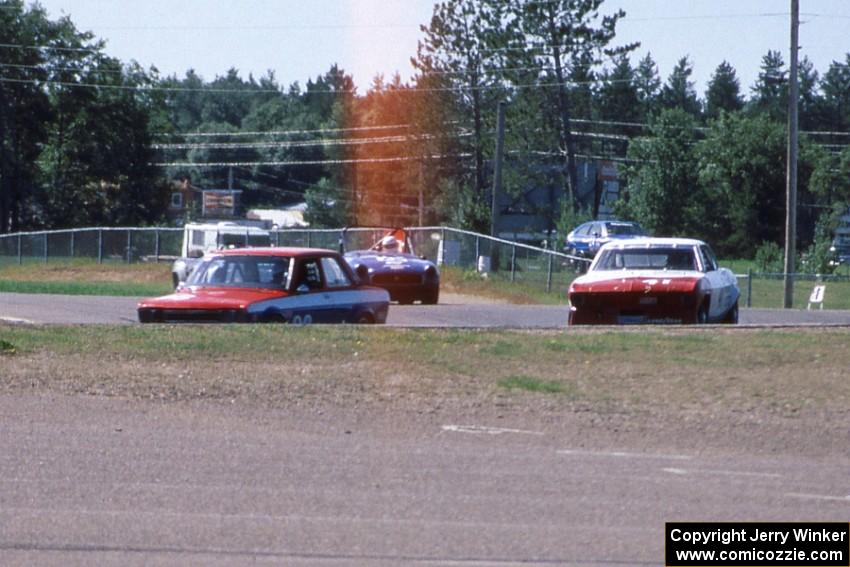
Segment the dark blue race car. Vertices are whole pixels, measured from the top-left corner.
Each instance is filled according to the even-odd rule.
[[[386,234],[367,250],[348,251],[344,255],[345,259],[363,283],[386,289],[389,293],[392,300],[404,304],[408,304],[418,300],[423,304],[435,304],[439,301],[440,275],[437,266],[432,262],[415,254],[411,242],[403,228],[387,229]]]

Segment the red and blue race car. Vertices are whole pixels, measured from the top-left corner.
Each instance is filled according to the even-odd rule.
[[[362,281],[387,290],[392,300],[403,304],[419,301],[423,304],[436,304],[439,298],[440,286],[440,275],[437,266],[432,262],[415,254],[410,240],[405,230],[400,228],[390,229],[368,250],[358,250],[346,252],[344,258]]]
[[[139,321],[143,323],[164,322],[277,322],[299,324],[322,323],[386,323],[390,298],[386,290],[361,283],[341,255],[333,251],[307,248],[240,248],[220,251],[204,257],[194,269],[186,282],[170,295],[142,300],[137,307]]]

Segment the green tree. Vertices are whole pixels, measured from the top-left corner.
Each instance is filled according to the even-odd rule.
[[[819,80],[818,72],[815,70],[814,65],[806,56],[800,60],[798,69],[799,101],[799,128],[802,130],[817,130],[822,128],[825,124],[821,122],[821,117],[820,113],[823,106],[823,100],[818,88]]]
[[[350,193],[348,189],[334,186],[329,179],[323,178],[317,183],[306,189],[305,196],[307,207],[304,219],[312,227],[319,227],[337,228],[352,225],[353,212],[351,208]]]
[[[289,94],[270,99],[256,106],[243,120],[243,131],[261,134],[240,137],[254,145],[254,161],[261,162],[257,165],[240,167],[240,187],[244,187],[243,201],[246,206],[267,206],[276,207],[296,202],[306,189],[329,175],[326,168],[321,162],[325,160],[324,144],[331,144],[335,141],[321,132],[323,119],[309,111],[300,96]],[[285,166],[272,165],[277,163],[291,163]]]
[[[137,67],[122,68],[120,62],[99,53],[87,55],[88,61],[77,61],[85,66],[78,72],[78,79],[49,84],[54,116],[48,127],[49,136],[38,161],[44,183],[44,193],[40,204],[43,220],[49,227],[66,227],[88,225],[127,225],[152,223],[160,219],[167,203],[167,189],[153,166],[152,140],[149,129],[151,108],[140,87],[152,85],[145,74]],[[97,90],[86,85],[99,84]]]
[[[733,67],[724,60],[717,68],[709,82],[706,94],[706,117],[710,119],[717,119],[722,112],[736,112],[742,109],[744,105],[744,100],[740,93],[740,83]]]
[[[455,104],[459,115],[473,134],[466,145],[474,165],[471,179],[461,179],[459,185],[472,187],[470,198],[477,205],[468,209],[468,213],[487,210],[483,206],[489,186],[485,158],[491,150],[492,139],[487,133],[494,123],[496,103],[507,98],[499,81],[502,69],[506,67],[507,52],[502,49],[508,41],[509,32],[505,24],[505,3],[498,0],[446,0],[435,5],[430,24],[421,27],[424,37],[419,41],[417,55],[411,62],[422,73],[439,73],[451,78],[452,87],[456,90]],[[469,217],[470,227],[485,230],[489,223],[489,217]]]
[[[623,170],[628,189],[625,198],[617,202],[616,209],[619,215],[637,220],[652,233],[661,236],[700,236],[704,234],[702,224],[705,207],[705,201],[698,182],[695,154],[695,142],[697,138],[697,125],[694,116],[678,108],[663,111],[651,121],[648,136],[633,140],[628,151],[629,165]]]
[[[169,77],[160,83],[162,87],[170,90],[166,98],[166,104],[169,111],[170,121],[177,132],[190,132],[198,128],[203,121],[203,111],[205,95],[204,90],[205,85],[203,79],[191,68],[182,79],[178,80],[176,76]]]
[[[686,56],[679,60],[662,88],[659,99],[661,107],[667,109],[680,109],[696,117],[701,114],[701,105],[696,93],[693,82],[690,78],[693,72],[692,64]]]
[[[610,57],[626,54],[636,48],[638,43],[616,47],[607,47],[615,39],[617,22],[626,15],[622,9],[599,19],[599,10],[602,0],[555,0],[543,2],[536,0],[525,0],[511,4],[512,11],[525,44],[533,48],[525,54],[541,69],[551,70],[542,75],[554,85],[556,106],[543,114],[548,119],[555,115],[558,120],[561,147],[566,149],[567,184],[564,191],[570,207],[577,205],[578,175],[576,157],[576,142],[572,132],[572,121],[575,115],[574,103],[570,98],[567,82],[569,66],[599,64],[603,54]]]
[[[726,114],[712,124],[706,139],[700,144],[699,153],[700,181],[708,193],[713,205],[707,220],[708,236],[720,252],[735,257],[752,257],[757,246],[766,241],[780,243],[784,239],[786,133],[782,124],[771,121],[767,115],[749,117],[739,114]],[[805,190],[805,176],[801,175],[801,195]]]
[[[3,58],[3,82],[0,82],[0,233],[41,224],[35,199],[37,170],[35,164],[40,148],[47,136],[46,125],[50,118],[50,106],[42,84],[48,77],[48,55],[52,51],[29,49],[25,47],[42,44],[60,46],[68,22],[64,19],[52,27],[46,18],[45,12],[38,5],[25,9],[22,1],[6,1],[0,9],[0,41]]]
[[[603,120],[618,123],[615,127],[606,126],[607,130],[611,133],[610,137],[597,137],[598,149],[590,155],[606,155],[621,156],[625,154],[628,147],[628,141],[623,137],[632,137],[640,134],[642,130],[639,126],[626,125],[621,123],[639,123],[642,119],[640,102],[637,87],[635,83],[635,73],[626,54],[614,58],[615,65],[612,70],[607,71],[603,74],[597,98],[599,110],[599,115]]]
[[[651,53],[647,53],[639,62],[635,70],[635,75],[634,80],[638,98],[640,112],[639,116],[641,121],[646,121],[648,117],[656,112],[658,108],[658,100],[660,95],[662,83],[656,62],[651,58]]]
[[[786,120],[787,114],[787,103],[788,79],[783,58],[779,51],[770,50],[762,59],[761,69],[756,83],[752,89],[750,104],[751,111],[757,113],[765,113],[773,120],[782,122]]]
[[[612,70],[603,74],[598,95],[598,102],[601,119],[626,122],[636,122],[641,120],[639,95],[635,80],[635,73],[630,63],[628,56],[624,54],[615,58],[615,64]]]
[[[824,75],[820,85],[823,95],[824,124],[828,125],[828,130],[846,132],[850,131],[850,53],[848,53],[843,63],[834,61]]]

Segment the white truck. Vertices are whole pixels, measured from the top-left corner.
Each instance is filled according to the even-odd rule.
[[[253,246],[271,246],[271,233],[268,227],[268,223],[261,221],[221,221],[206,223],[190,223],[185,225],[180,258],[175,261],[172,267],[172,281],[175,288],[185,282],[194,267],[206,253],[223,249]]]

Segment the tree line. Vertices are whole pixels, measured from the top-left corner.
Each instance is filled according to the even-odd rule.
[[[37,228],[164,223],[172,182],[186,179],[199,188],[241,188],[246,206],[279,206],[306,199],[308,221],[317,226],[445,223],[478,230],[489,230],[496,106],[506,102],[504,191],[517,195],[536,185],[562,197],[541,208],[552,230],[563,230],[594,211],[584,208],[576,195],[580,162],[607,160],[619,163],[623,190],[617,213],[640,221],[656,234],[705,237],[724,253],[750,257],[766,242],[781,243],[785,184],[785,131],[788,73],[780,51],[765,53],[757,82],[745,90],[729,62],[719,64],[701,97],[692,82],[693,63],[685,56],[664,79],[650,53],[635,61],[636,44],[618,44],[615,30],[625,12],[600,15],[603,0],[519,0],[445,0],[436,4],[411,61],[417,73],[409,81],[379,76],[360,94],[351,75],[335,65],[305,84],[280,85],[271,71],[258,79],[232,69],[208,82],[190,69],[183,77],[170,76],[107,56],[103,41],[77,29],[68,17],[52,21],[37,4],[28,7],[20,0],[0,1],[0,232]],[[806,56],[800,63],[800,249],[813,242],[817,222],[826,227],[850,201],[850,53],[820,76]]]

